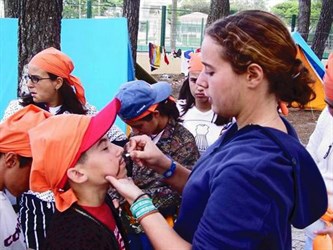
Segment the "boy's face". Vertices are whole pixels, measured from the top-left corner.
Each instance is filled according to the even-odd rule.
[[[24,166],[20,166],[19,158],[20,156],[14,153],[10,152],[4,154],[0,156],[0,168],[2,178],[3,178],[4,188],[8,189],[13,196],[18,196],[29,189],[29,180],[31,168],[31,161]]]
[[[105,177],[109,175],[114,177],[118,179],[126,177],[126,165],[122,155],[123,153],[123,148],[111,143],[106,136],[104,136],[88,150],[85,152],[86,156],[86,160],[84,162],[84,170],[88,177],[89,182],[96,184],[103,184],[108,183],[105,178]]]

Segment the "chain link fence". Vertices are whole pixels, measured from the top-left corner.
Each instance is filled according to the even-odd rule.
[[[140,7],[140,14],[138,38],[137,51],[140,52],[148,52],[149,42],[158,45],[163,44],[161,41],[161,37],[163,37],[166,51],[171,52],[171,41],[174,41],[175,49],[188,50],[195,50],[201,46],[207,19],[207,14],[199,12],[191,12],[190,10],[182,9],[177,9],[176,33],[172,34],[171,24],[172,12],[171,8],[166,7],[165,22],[162,17],[162,6]],[[70,0],[66,0],[64,4],[63,18],[87,18],[87,14],[94,18],[103,18],[122,17],[122,6],[117,6],[106,3],[95,4],[91,5],[91,10],[87,9],[87,4],[83,3],[76,4]],[[326,42],[326,46],[323,58],[327,58],[328,54],[333,50],[333,34],[330,34]],[[292,29],[292,17],[282,17],[291,31]],[[311,47],[314,35],[311,31],[308,37],[308,43]],[[165,34],[162,34],[162,30],[165,30]],[[313,20],[315,24],[317,22]]]

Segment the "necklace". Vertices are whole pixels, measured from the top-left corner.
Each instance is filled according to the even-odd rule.
[[[264,126],[266,125],[269,124],[274,121],[278,118],[279,118],[279,116],[275,116],[274,118],[273,116],[273,119],[267,121],[261,124],[259,124],[257,125]]]
[[[266,125],[271,123],[275,120],[281,116],[278,115],[276,116],[273,117],[273,118],[262,123],[258,122],[259,123],[250,123],[247,125],[258,125],[264,127]]]

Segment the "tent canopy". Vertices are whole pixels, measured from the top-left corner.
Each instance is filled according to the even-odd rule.
[[[110,19],[62,19],[61,42],[61,50],[72,58],[75,66],[73,74],[80,78],[85,89],[86,98],[89,103],[100,109],[111,100],[122,83],[129,81],[134,79],[134,69],[128,35],[127,22],[126,18],[114,18]],[[10,101],[17,98],[18,60],[18,23],[17,19],[0,18],[0,37],[7,37],[0,40],[0,118],[3,117],[4,111]],[[121,120],[117,119],[116,124],[125,131],[125,126]]]
[[[298,48],[297,57],[302,61],[305,66],[309,71],[315,81],[312,87],[316,94],[316,98],[312,101],[305,105],[304,109],[313,110],[323,110],[326,105],[324,101],[324,94],[323,81],[322,79],[325,73],[325,69],[323,64],[309,46],[304,40],[298,32],[292,32],[292,36]],[[293,103],[292,106],[295,107],[299,107],[298,103]]]

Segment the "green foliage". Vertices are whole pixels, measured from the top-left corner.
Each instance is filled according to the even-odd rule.
[[[230,7],[233,12],[241,11],[244,10],[253,9],[268,10],[268,7],[267,0],[230,0]]]
[[[271,12],[277,15],[282,18],[285,22],[286,24],[290,25],[291,21],[292,15],[294,15],[298,16],[299,11],[298,8],[298,0],[288,0],[284,2],[283,2],[272,7]],[[316,26],[316,24],[318,21],[322,4],[320,0],[312,0],[311,6],[310,23],[310,29]]]
[[[204,13],[209,14],[210,5],[210,1],[206,0],[182,0],[180,4],[180,9],[187,13],[183,13],[186,14],[187,14],[191,12],[200,12]]]
[[[298,1],[296,0],[288,0],[284,2],[276,5],[272,7],[271,12],[277,15],[282,18],[285,22],[285,23],[290,24],[292,15],[298,15]]]
[[[87,0],[63,0],[63,18],[75,18],[86,17],[87,11]],[[92,16],[95,16],[101,14],[101,15],[110,8],[113,7],[122,7],[123,3],[123,0],[91,0],[92,10]]]
[[[310,31],[315,29],[317,25],[319,18],[321,10],[322,4],[323,3],[319,0],[314,1],[312,0],[311,10],[310,19]]]

